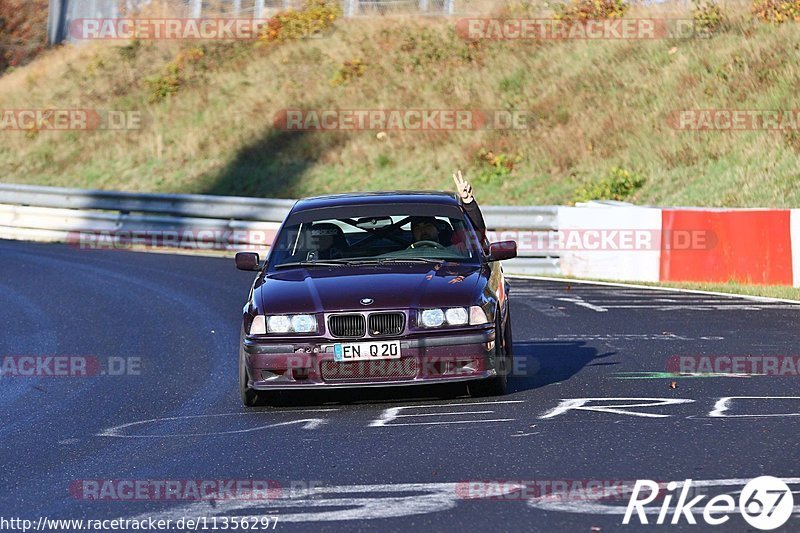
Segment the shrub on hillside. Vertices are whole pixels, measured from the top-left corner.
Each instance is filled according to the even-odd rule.
[[[193,47],[181,51],[172,62],[167,64],[162,75],[147,78],[146,81],[150,91],[150,96],[149,101],[152,103],[157,103],[177,93],[185,81],[187,65],[191,63],[198,63],[204,58],[205,54],[203,48],[197,47]]]
[[[713,0],[693,0],[694,5],[693,16],[696,32],[711,34],[724,29],[727,24],[726,18],[720,6]]]
[[[456,67],[477,62],[481,53],[481,41],[470,41],[460,38],[454,29],[447,32],[440,32],[433,28],[419,27],[413,31],[409,31],[405,28],[398,27],[392,30],[384,30],[381,34],[386,46],[394,48],[396,41],[397,48],[401,53],[393,54],[395,67],[399,72],[424,71],[440,74],[445,68]]]
[[[800,0],[754,0],[752,11],[755,17],[762,21],[774,23],[781,23],[789,21],[800,22]]]
[[[367,67],[366,63],[360,59],[353,59],[351,60],[346,60],[334,75],[330,82],[331,86],[337,86],[346,84],[355,79],[362,77],[366,71]]]
[[[567,22],[610,19],[615,19],[624,17],[629,7],[627,0],[571,0],[567,3],[555,5],[555,19]]]
[[[522,154],[511,155],[503,153],[495,153],[482,147],[476,156],[480,166],[475,179],[476,183],[494,183],[502,181],[511,176],[516,164],[520,163],[523,159]]]
[[[47,39],[48,0],[1,0],[0,5],[0,74],[10,67],[17,67],[30,61],[45,48]]]
[[[300,39],[319,35],[330,29],[337,18],[341,17],[342,13],[340,4],[334,0],[307,0],[301,10],[289,10],[276,14],[262,29],[258,39],[262,42],[268,43]]]
[[[573,199],[574,202],[583,202],[593,200],[626,200],[644,185],[646,181],[644,177],[638,174],[630,172],[620,167],[613,167],[605,177],[582,186],[576,190]]]

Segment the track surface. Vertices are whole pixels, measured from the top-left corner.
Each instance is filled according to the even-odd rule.
[[[141,359],[139,375],[56,378],[0,378],[1,517],[85,518],[280,515],[278,529],[309,530],[374,529],[400,531],[410,528],[524,531],[642,530],[643,526],[621,526],[627,496],[590,510],[579,497],[558,511],[542,497],[522,501],[464,500],[464,480],[706,480],[710,493],[735,492],[743,481],[760,475],[800,478],[800,399],[736,399],[723,414],[749,416],[709,417],[721,397],[800,397],[798,377],[770,377],[662,379],[670,355],[799,354],[800,307],[725,297],[514,279],[511,292],[518,377],[511,378],[512,393],[501,399],[470,399],[457,390],[402,390],[292,398],[288,407],[247,410],[240,405],[236,384],[236,351],[240,313],[252,276],[235,270],[231,260],[107,251],[80,251],[63,246],[0,242],[0,355],[84,355]],[[274,480],[283,487],[281,498],[264,502],[86,501],[69,494],[72,483],[88,479],[207,479]],[[623,398],[685,399],[686,403],[626,409],[663,417],[572,410],[546,418],[564,399]],[[795,514],[783,529],[799,531],[800,494],[795,494]],[[741,517],[733,515],[724,531],[749,529]],[[682,521],[680,529],[705,530]]]

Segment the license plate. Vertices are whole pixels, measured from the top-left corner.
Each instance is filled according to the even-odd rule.
[[[340,343],[334,344],[334,360],[338,362],[361,361],[397,359],[401,358],[400,341],[386,341],[384,342],[346,343]]]

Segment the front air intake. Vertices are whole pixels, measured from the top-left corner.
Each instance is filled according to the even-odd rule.
[[[329,317],[328,323],[330,334],[335,337],[350,338],[357,338],[364,337],[366,333],[366,321],[363,315],[359,314],[346,314],[344,315],[334,315]]]
[[[403,331],[405,318],[403,313],[375,313],[370,315],[368,319],[369,329],[370,336],[387,336],[400,335]]]

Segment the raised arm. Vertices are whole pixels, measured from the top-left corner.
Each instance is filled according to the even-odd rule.
[[[458,170],[453,176],[457,191],[461,199],[462,204],[478,234],[480,239],[483,244],[487,243],[486,236],[486,225],[481,211],[474,197],[472,185],[464,178],[462,171]]]

